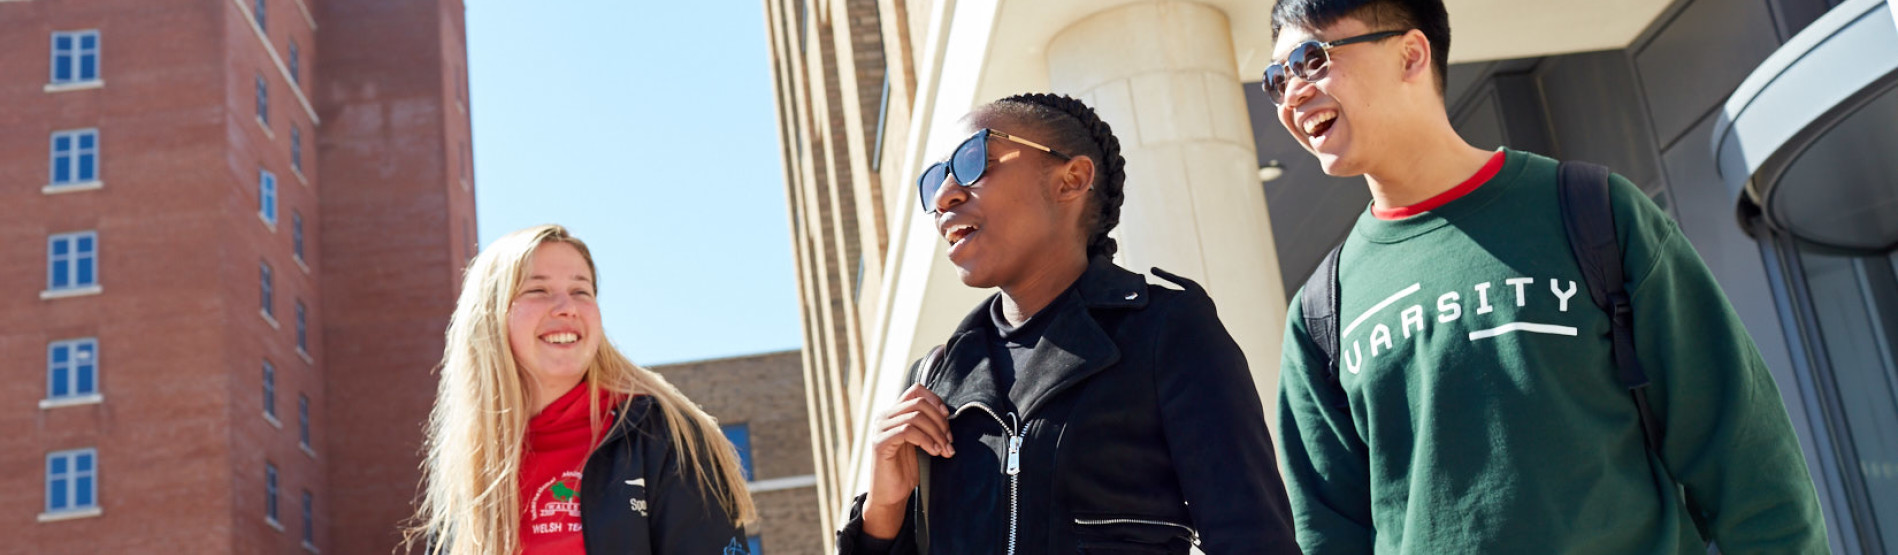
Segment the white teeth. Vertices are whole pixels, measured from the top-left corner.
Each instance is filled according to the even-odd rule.
[[[952,246],[978,229],[976,226],[964,224],[962,225],[951,226],[945,235]]]
[[[556,344],[568,344],[578,341],[578,334],[571,332],[558,333],[548,334],[542,337],[545,342]]]
[[[1313,135],[1321,124],[1335,120],[1337,116],[1337,112],[1326,112],[1305,121],[1303,125],[1304,131],[1308,136]]]

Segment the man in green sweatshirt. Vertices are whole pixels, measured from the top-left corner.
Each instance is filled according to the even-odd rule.
[[[1726,553],[1824,553],[1825,533],[1814,490],[1776,386],[1755,347],[1707,269],[1672,220],[1625,178],[1611,177],[1611,199],[1633,311],[1636,352],[1652,381],[1648,394],[1664,438],[1657,457],[1650,455],[1630,392],[1616,381],[1609,317],[1595,305],[1568,243],[1556,191],[1557,162],[1512,149],[1478,150],[1460,137],[1448,121],[1442,94],[1450,34],[1442,0],[1281,0],[1272,12],[1276,46],[1264,83],[1284,128],[1334,176],[1365,176],[1373,201],[1346,239],[1338,258],[1335,375],[1293,300],[1285,339],[1277,431],[1300,544],[1306,553],[1705,553],[1713,541]],[[1706,529],[1704,538],[1675,484],[1697,503]]]

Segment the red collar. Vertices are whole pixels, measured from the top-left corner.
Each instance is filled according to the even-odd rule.
[[[1477,173],[1457,186],[1414,205],[1392,208],[1379,208],[1374,205],[1371,209],[1373,216],[1381,220],[1396,220],[1406,218],[1434,210],[1473,191],[1499,173],[1505,161],[1505,152],[1500,150],[1495,153]]]

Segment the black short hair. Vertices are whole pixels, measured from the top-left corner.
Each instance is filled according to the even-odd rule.
[[[1088,257],[1110,256],[1117,252],[1117,242],[1107,234],[1117,226],[1124,197],[1125,161],[1120,152],[1120,145],[1110,126],[1090,107],[1081,101],[1064,95],[1041,93],[1026,93],[1003,98],[977,108],[971,115],[977,118],[998,118],[1028,126],[1040,132],[1045,145],[1055,150],[1077,157],[1087,157],[1095,162],[1094,180],[1089,201],[1092,211],[1083,217],[1083,224],[1089,231],[1086,247]]]
[[[1447,10],[1442,0],[1279,0],[1272,12],[1272,35],[1275,42],[1283,29],[1287,26],[1315,31],[1347,18],[1359,20],[1376,31],[1417,29],[1423,33],[1429,42],[1433,59],[1433,70],[1440,96],[1445,93],[1448,55],[1451,35]]]

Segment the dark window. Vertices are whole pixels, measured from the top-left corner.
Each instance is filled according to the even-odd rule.
[[[721,425],[721,430],[736,449],[746,479],[751,481],[753,474],[752,454],[750,445],[748,424],[744,423]]]

